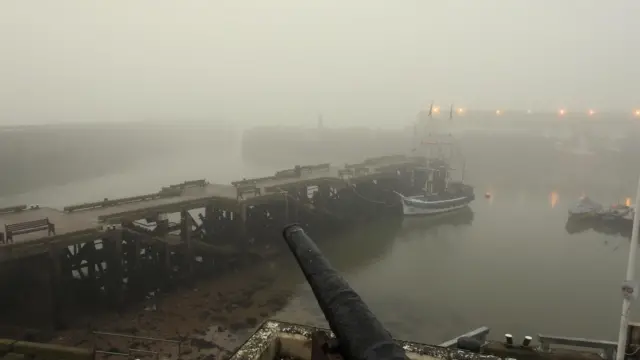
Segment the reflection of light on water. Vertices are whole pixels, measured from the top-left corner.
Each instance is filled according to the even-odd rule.
[[[625,200],[625,205],[628,207],[632,206],[631,205],[631,198],[629,197],[628,196]]]
[[[549,196],[550,204],[551,208],[555,208],[559,199],[559,196],[557,192],[553,191],[552,191]]]
[[[488,190],[490,191],[487,191],[485,196],[487,196],[488,201],[489,205],[492,205],[494,201],[495,193],[493,190]]]

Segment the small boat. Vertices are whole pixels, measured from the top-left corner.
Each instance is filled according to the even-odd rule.
[[[431,159],[427,171],[427,176],[426,185],[421,194],[410,196],[406,196],[396,192],[401,199],[403,211],[403,215],[428,215],[439,214],[454,211],[466,207],[475,199],[474,188],[470,185],[465,184],[461,181],[449,181],[449,163],[441,159]]]
[[[618,204],[610,207],[599,212],[599,214],[604,222],[625,222],[630,220],[633,221],[634,212],[633,208],[622,204]]]
[[[579,219],[588,218],[596,216],[600,216],[603,210],[604,210],[602,205],[596,202],[585,196],[580,199],[577,204],[568,210],[569,216],[572,219]]]
[[[445,192],[441,194],[427,194],[411,196],[407,196],[397,193],[402,199],[403,215],[431,215],[440,214],[457,210],[467,207],[475,198],[472,186],[461,184],[461,191],[449,192]]]

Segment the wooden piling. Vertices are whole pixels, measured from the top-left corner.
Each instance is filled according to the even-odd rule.
[[[387,199],[381,191],[406,190],[409,183],[415,186],[412,171],[396,171],[400,168],[412,169],[408,159],[386,158],[367,163],[352,165],[359,175],[339,176],[345,169],[334,168],[327,164],[312,166],[303,165],[280,171],[278,176],[242,180],[231,185],[210,184],[200,180],[193,187],[189,181],[152,194],[71,206],[65,212],[45,207],[29,208],[22,206],[4,209],[0,216],[0,226],[47,218],[57,228],[54,235],[37,232],[16,236],[13,244],[0,244],[0,263],[7,261],[24,262],[26,271],[40,272],[34,282],[46,289],[47,296],[34,300],[45,304],[58,317],[72,317],[71,312],[62,311],[68,299],[82,296],[83,301],[108,301],[107,305],[120,306],[128,299],[141,298],[149,291],[174,283],[179,272],[181,279],[224,270],[225,264],[237,258],[266,257],[281,245],[280,228],[288,222],[301,222],[315,229],[333,229],[335,224],[356,221],[362,216],[390,216],[393,208],[370,202],[367,197],[383,203]],[[28,259],[48,255],[50,260],[45,269],[27,269]],[[202,222],[201,226],[189,213],[200,209],[205,213],[197,216]],[[12,290],[0,282],[0,293],[12,295]],[[201,263],[195,261],[196,255],[209,259]],[[180,218],[178,225],[172,216],[177,212]],[[108,297],[100,296],[104,286]],[[318,189],[310,198],[310,189]],[[359,198],[354,190],[364,193]],[[209,267],[204,271],[197,271],[203,267]],[[96,245],[102,239],[102,247]]]

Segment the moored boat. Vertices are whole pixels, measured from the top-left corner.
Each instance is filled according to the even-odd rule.
[[[583,196],[575,205],[568,210],[569,217],[574,220],[579,219],[583,219],[592,217],[597,216],[603,211],[603,206],[600,204],[590,199],[589,197]]]
[[[451,183],[449,188],[444,193],[428,194],[426,193],[421,195],[407,196],[397,193],[401,198],[404,215],[432,215],[455,211],[467,207],[475,198],[473,187],[460,183]]]
[[[446,213],[467,207],[475,198],[473,187],[464,183],[464,159],[459,150],[455,145],[451,134],[446,135],[434,133],[424,128],[430,120],[433,109],[433,104],[425,120],[419,115],[417,125],[421,125],[423,136],[426,132],[426,137],[418,135],[419,126],[416,126],[416,137],[422,139],[414,145],[414,153],[419,148],[426,158],[426,181],[422,193],[410,196],[397,193],[401,200],[404,215],[429,215]],[[461,181],[451,181],[451,164],[455,155],[462,159]],[[449,121],[453,116],[453,105],[450,110]]]

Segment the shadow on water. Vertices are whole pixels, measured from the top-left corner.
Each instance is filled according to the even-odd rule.
[[[595,219],[568,219],[565,226],[567,233],[572,235],[586,232],[592,230],[599,234],[617,236],[621,236],[630,239],[632,232],[632,225],[630,221],[603,221]]]
[[[322,241],[319,246],[332,265],[350,281],[355,290],[361,292],[364,298],[370,287],[357,280],[360,275],[367,277],[369,272],[377,272],[373,268],[378,266],[389,258],[397,242],[410,239],[424,238],[423,234],[448,226],[467,226],[473,222],[474,214],[470,208],[464,208],[459,211],[435,216],[406,218],[399,217],[381,220],[371,224],[356,227],[328,241]],[[274,317],[280,320],[301,323],[316,326],[326,326],[325,320],[308,285],[302,283],[287,306]],[[366,298],[367,302],[371,301],[375,312],[375,299]]]

